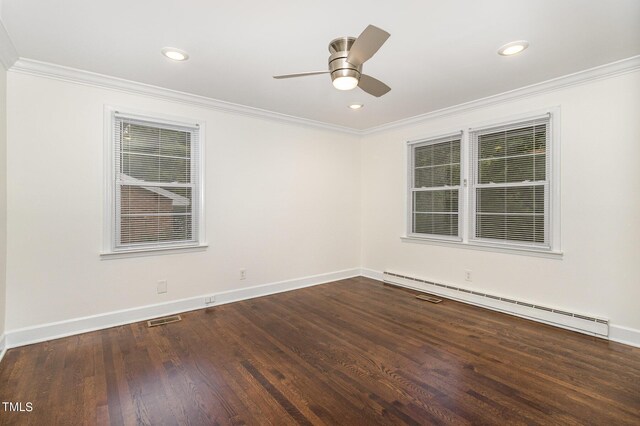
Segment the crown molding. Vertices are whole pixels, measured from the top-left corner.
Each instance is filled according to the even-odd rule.
[[[489,106],[525,98],[565,88],[632,72],[640,69],[640,55],[614,62],[530,85],[509,91],[449,107],[404,119],[373,127],[360,131],[361,135],[367,135],[379,133],[398,128],[423,123],[433,119],[464,113]]]
[[[23,58],[15,60],[17,56],[4,27],[0,24],[0,59],[5,66],[13,60],[10,71],[55,79],[90,86],[99,87],[171,101],[225,112],[349,134],[363,136],[379,133],[402,127],[423,123],[433,119],[454,115],[493,105],[525,98],[635,71],[640,69],[640,55],[563,76],[487,97],[362,130],[322,122],[228,102],[123,79],[54,64]],[[8,40],[9,44],[4,43]]]
[[[266,110],[219,100],[207,97],[174,90],[92,72],[77,69],[60,65],[23,58],[19,58],[11,68],[10,71],[18,73],[34,75],[89,86],[98,87],[160,99],[230,113],[282,122],[297,125],[357,135],[362,132],[350,128]]]
[[[19,57],[14,45],[4,25],[0,19],[0,61],[6,70],[9,70],[15,63]]]

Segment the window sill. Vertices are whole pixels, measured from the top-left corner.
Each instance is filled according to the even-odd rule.
[[[157,248],[151,248],[135,249],[114,251],[100,252],[100,260],[106,260],[124,258],[153,256],[162,255],[177,254],[193,252],[204,251],[208,248],[208,244],[202,243],[203,244],[184,246],[176,246]]]
[[[440,239],[433,239],[421,237],[407,236],[400,237],[402,242],[442,246],[448,247],[482,251],[486,251],[510,254],[547,258],[561,260],[563,257],[563,252],[521,247],[501,247],[476,243],[466,243],[455,241]]]

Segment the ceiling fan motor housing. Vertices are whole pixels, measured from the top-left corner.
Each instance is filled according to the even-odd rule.
[[[362,66],[355,66],[348,62],[347,59],[351,47],[356,39],[353,37],[341,37],[333,40],[329,45],[329,50],[331,54],[329,58],[329,69],[331,73],[332,81],[340,77],[353,77],[359,80],[360,78]]]

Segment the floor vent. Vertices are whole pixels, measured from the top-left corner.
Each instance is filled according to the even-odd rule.
[[[394,273],[390,272],[384,272],[384,282],[434,293],[440,296],[448,297],[468,303],[474,304],[509,313],[572,329],[578,331],[608,336],[609,320],[570,312],[549,307],[488,294],[472,291],[467,289]]]
[[[421,294],[414,296],[418,299],[426,301],[437,304],[438,303],[442,302],[442,299],[436,298],[436,297],[424,294]]]
[[[179,315],[174,315],[172,316],[164,317],[151,320],[147,321],[148,325],[148,327],[153,327],[167,324],[177,322],[182,320],[181,316]]]

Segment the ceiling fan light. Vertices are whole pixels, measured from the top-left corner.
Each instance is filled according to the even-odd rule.
[[[354,77],[350,76],[341,76],[343,77],[338,77],[333,80],[333,85],[336,89],[341,90],[351,90],[358,86],[358,79]]]

